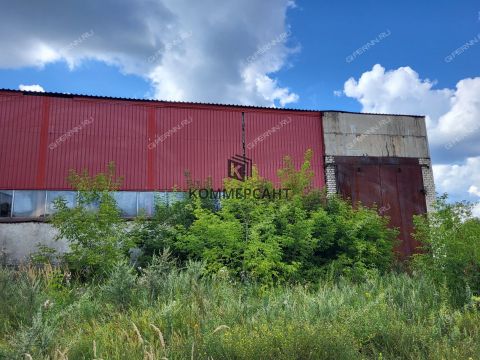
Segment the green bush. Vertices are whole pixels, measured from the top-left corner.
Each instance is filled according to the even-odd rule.
[[[145,267],[152,262],[153,257],[161,253],[167,248],[172,248],[182,234],[191,226],[195,219],[194,211],[195,205],[190,198],[180,200],[168,205],[156,197],[155,200],[155,210],[153,215],[150,219],[142,215],[136,219],[129,234],[131,240],[141,251],[141,255],[138,260],[138,264],[142,267]],[[180,251],[175,251],[175,257],[182,261],[188,260],[188,254],[181,253]]]
[[[361,280],[376,271],[384,272],[390,269],[394,260],[393,249],[397,232],[386,227],[388,220],[379,216],[374,209],[368,209],[359,205],[355,209],[349,204],[335,196],[327,197],[324,192],[312,189],[313,174],[310,169],[312,153],[307,151],[304,163],[298,171],[288,157],[279,173],[283,189],[289,189],[290,196],[279,199],[246,197],[242,198],[222,198],[220,210],[213,208],[198,198],[186,199],[173,205],[157,204],[155,217],[151,220],[139,220],[134,228],[135,240],[144,253],[143,265],[156,253],[167,247],[171,249],[174,256],[182,262],[189,260],[204,261],[209,272],[214,273],[226,268],[233,275],[265,284],[286,281],[315,281],[320,277],[328,275],[337,277],[342,275]],[[254,167],[253,175],[244,182],[229,179],[225,181],[226,192],[241,189],[241,193],[257,189],[271,191],[275,188],[272,183],[260,177]]]
[[[127,233],[126,224],[121,216],[111,192],[118,188],[120,180],[116,179],[114,165],[110,164],[107,172],[91,176],[86,172],[79,174],[72,171],[69,177],[70,184],[77,190],[76,204],[75,208],[69,208],[64,198],[59,198],[54,201],[56,211],[51,220],[52,224],[58,231],[57,239],[67,239],[69,246],[69,251],[64,255],[64,259],[73,273],[86,279],[96,276],[105,276],[117,262],[124,258],[133,243]]]
[[[106,282],[101,286],[102,299],[108,303],[110,303],[122,310],[124,310],[128,308],[136,298],[135,297],[137,289],[137,277],[133,268],[124,260],[115,264],[108,277]]]
[[[63,198],[56,201],[57,212],[52,219],[53,224],[59,231],[58,237],[68,239],[71,251],[64,256],[72,271],[85,277],[105,276],[127,253],[134,244],[141,250],[136,264],[145,268],[152,260],[153,256],[162,253],[167,247],[182,264],[190,260],[205,262],[207,271],[212,274],[224,269],[236,277],[260,282],[267,285],[287,281],[312,282],[323,276],[347,276],[360,280],[377,271],[384,272],[391,269],[396,232],[387,227],[388,220],[378,215],[374,209],[366,209],[359,204],[355,207],[334,196],[327,197],[325,193],[312,188],[313,173],[311,169],[312,151],[307,151],[302,166],[297,170],[290,158],[285,157],[284,166],[278,172],[282,185],[283,197],[223,197],[219,209],[213,197],[206,199],[194,196],[167,205],[157,199],[153,218],[140,217],[129,227],[121,217],[110,192],[118,187],[119,182],[115,177],[114,168],[110,167],[108,173],[91,177],[87,174],[71,174],[70,181],[79,192],[76,208],[68,209]],[[230,193],[253,193],[258,190],[272,194],[275,189],[272,183],[260,177],[254,167],[252,176],[242,182],[231,179],[225,180],[225,190]],[[190,186],[208,188],[210,181],[201,186],[189,180]]]
[[[164,293],[167,287],[168,277],[176,271],[176,260],[172,258],[170,250],[166,248],[158,255],[154,254],[149,265],[145,269],[141,269],[142,275],[139,281],[141,285],[147,292],[149,301],[152,302],[156,301],[159,296]]]
[[[52,350],[52,345],[54,341],[56,329],[58,324],[53,320],[48,318],[45,314],[46,310],[42,307],[40,307],[33,317],[31,325],[22,327],[20,331],[16,335],[12,345],[13,353],[17,355],[12,357],[19,359],[24,359],[24,356],[18,356],[26,354],[45,355]]]
[[[447,195],[438,198],[434,206],[434,211],[426,216],[416,216],[415,221],[415,238],[423,244],[423,252],[415,256],[413,263],[415,269],[430,277],[437,283],[448,288],[451,292],[454,301],[460,304],[472,301],[472,295],[480,295],[480,220],[472,215],[473,204],[465,202],[447,203]]]

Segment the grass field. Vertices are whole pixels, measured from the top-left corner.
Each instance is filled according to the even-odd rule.
[[[326,281],[308,287],[291,285],[268,287],[232,280],[225,271],[209,277],[202,276],[202,265],[191,262],[184,270],[158,263],[138,274],[125,264],[119,265],[105,283],[85,285],[69,281],[68,274],[48,266],[41,270],[30,268],[15,270],[2,269],[0,273],[0,357],[7,359],[289,359],[480,359],[480,312],[476,303],[469,300],[459,309],[450,304],[448,291],[435,286],[424,278],[404,274],[377,276],[358,284],[341,279],[334,282]]]

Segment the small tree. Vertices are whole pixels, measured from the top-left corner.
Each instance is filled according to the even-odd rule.
[[[283,168],[278,170],[278,176],[281,181],[282,187],[289,189],[294,193],[292,194],[304,195],[312,190],[311,184],[314,177],[314,173],[311,168],[313,156],[313,151],[309,148],[304,155],[304,161],[299,170],[297,170],[293,161],[289,156],[284,157]]]
[[[415,226],[415,238],[423,244],[423,252],[415,256],[413,262],[414,268],[430,277],[441,285],[445,285],[451,290],[454,300],[463,303],[470,294],[480,295],[480,220],[472,215],[473,204],[466,202],[448,203],[446,193],[435,201],[434,211],[426,216],[416,216],[414,220]]]
[[[55,213],[52,218],[52,224],[58,231],[57,239],[67,239],[69,246],[69,251],[63,257],[72,271],[82,277],[103,276],[111,270],[115,264],[124,257],[131,245],[127,235],[125,220],[121,218],[119,210],[111,192],[117,190],[121,182],[115,175],[115,164],[109,163],[107,173],[100,173],[91,177],[86,170],[81,173],[71,171],[68,179],[73,188],[77,190],[76,203],[75,207],[69,208],[64,198],[59,198],[54,201]]]

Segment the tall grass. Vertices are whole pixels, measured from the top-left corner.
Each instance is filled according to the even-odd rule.
[[[155,266],[137,274],[124,264],[118,265],[105,283],[85,285],[68,282],[68,275],[58,269],[39,271],[34,269],[0,270],[0,358],[13,359],[156,359],[399,359],[480,359],[480,313],[473,303],[457,309],[450,305],[446,291],[425,278],[400,275],[373,276],[364,283],[353,283],[346,280],[321,282],[315,286],[295,285],[267,288],[258,285],[238,282],[222,272],[214,276],[203,276],[202,264],[192,262],[183,270],[157,262]]]

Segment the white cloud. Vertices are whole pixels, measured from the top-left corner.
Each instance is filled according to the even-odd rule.
[[[472,185],[468,190],[469,193],[477,196],[480,197],[480,190],[476,185]]]
[[[434,165],[433,166],[438,193],[448,192],[456,200],[464,198],[472,198],[472,193],[467,190],[473,187],[480,187],[480,143],[478,139],[480,135],[480,77],[463,79],[457,83],[455,89],[446,88],[440,89],[435,89],[436,81],[420,78],[419,74],[409,67],[403,67],[388,71],[377,63],[371,70],[363,73],[358,80],[351,78],[344,83],[344,95],[357,99],[362,104],[362,111],[367,112],[414,114],[425,115]]]
[[[475,204],[475,205],[472,210],[472,214],[477,217],[480,218],[480,203],[479,203]]]
[[[451,165],[447,164],[437,165],[433,165],[433,170],[437,188],[437,192],[441,194],[446,192],[450,194],[452,199],[456,201],[467,199],[475,203],[472,212],[474,216],[480,217],[480,204],[478,201],[478,197],[480,197],[480,155],[479,157],[467,158],[463,164],[455,164]],[[468,199],[467,192],[470,196]]]
[[[449,111],[442,115],[439,119],[435,127],[432,127],[432,138],[438,142],[453,141],[458,143],[464,140],[468,141],[468,139],[478,142],[478,138],[480,126],[480,77],[465,79],[458,82],[456,87],[456,91],[450,99],[450,107]]]
[[[480,126],[480,77],[469,79],[464,79],[458,82],[455,89],[433,89],[436,83],[428,79],[421,79],[415,71],[409,67],[401,67],[395,70],[387,71],[380,65],[376,63],[371,70],[363,73],[358,81],[353,78],[348,79],[345,83],[344,88],[345,95],[357,99],[362,105],[362,111],[368,112],[401,113],[426,115],[430,141],[433,146],[446,145],[456,138],[464,140],[472,139],[475,131]]]
[[[457,194],[462,192],[477,195],[474,190],[480,188],[480,156],[474,157],[467,158],[462,164],[443,164],[433,165],[433,169],[437,190],[440,193],[447,192]]]
[[[480,195],[480,156],[467,158],[462,164],[447,164],[433,165],[433,169],[437,191],[440,194],[447,192],[450,195],[451,199],[456,201],[466,199],[476,203],[473,208],[473,215],[479,217],[480,217],[480,203],[477,202]]]
[[[45,92],[45,91],[42,86],[38,85],[39,84],[30,85],[26,85],[20,84],[19,86],[19,90],[26,91],[41,92]]]
[[[46,0],[41,2],[31,2],[25,7],[22,2],[14,2],[0,12],[0,68],[15,68],[29,66],[42,66],[62,59],[73,69],[87,59],[99,60],[119,67],[122,72],[140,75],[150,81],[153,87],[152,95],[157,98],[175,100],[238,103],[264,105],[283,105],[296,101],[298,96],[276,80],[273,74],[288,65],[288,56],[299,48],[289,45],[294,40],[281,34],[291,34],[286,21],[287,10],[296,6],[290,0],[237,0],[221,2],[210,0],[195,2],[184,0],[139,0],[134,2],[107,0],[100,2],[93,0],[75,2]]]

